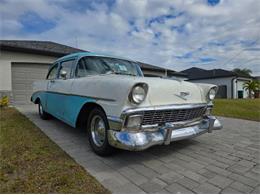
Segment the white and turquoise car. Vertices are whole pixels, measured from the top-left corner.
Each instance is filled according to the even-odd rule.
[[[218,119],[211,115],[212,105],[217,89],[216,85],[204,84],[196,84],[185,81],[161,78],[144,77],[142,72],[137,62],[128,59],[115,57],[107,55],[101,55],[88,52],[70,54],[55,61],[47,74],[46,80],[36,81],[33,85],[34,92],[30,100],[39,106],[39,114],[42,119],[46,119],[51,115],[59,119],[73,127],[85,128],[88,133],[89,141],[92,149],[99,155],[110,155],[114,148],[119,148],[129,150],[143,150],[154,145],[168,144],[173,141],[190,138],[222,127]]]

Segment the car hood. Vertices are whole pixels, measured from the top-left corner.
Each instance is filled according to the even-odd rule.
[[[205,93],[204,91],[199,85],[181,80],[166,79],[162,78],[156,78],[144,77],[142,78],[136,78],[135,81],[136,83],[141,82],[148,84],[148,92],[147,97],[150,104],[155,106],[159,105],[178,104],[202,103],[206,103]]]
[[[93,93],[92,95],[96,97],[103,97],[109,99],[113,99],[117,101],[125,99],[125,103],[130,105],[127,97],[131,89],[135,84],[140,83],[146,83],[148,86],[148,92],[146,100],[138,106],[151,106],[174,104],[204,103],[206,103],[206,95],[205,91],[213,85],[208,85],[201,87],[200,85],[185,81],[152,77],[136,77],[124,75],[112,75],[104,75],[96,76],[85,78],[81,78],[82,82],[81,83],[85,86],[78,88],[81,90],[77,93],[81,93],[86,90]],[[87,78],[86,82],[83,81]],[[80,83],[76,84],[80,86]],[[87,82],[87,85],[83,84]],[[103,93],[105,89],[106,93]]]

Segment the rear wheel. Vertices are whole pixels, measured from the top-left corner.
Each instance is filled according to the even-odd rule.
[[[44,110],[41,102],[39,100],[38,107],[38,111],[39,115],[43,120],[47,120],[49,118],[49,114],[46,112]]]
[[[109,127],[108,122],[106,116],[102,110],[97,108],[96,108],[92,110],[89,116],[87,125],[88,137],[90,145],[93,151],[97,154],[101,156],[107,156],[113,153],[114,149],[113,147],[109,145],[108,140],[108,131]]]

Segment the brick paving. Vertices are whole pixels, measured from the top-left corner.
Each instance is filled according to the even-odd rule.
[[[102,183],[109,190],[114,193],[260,193],[260,123],[251,121],[219,117],[224,127],[222,130],[213,132],[212,134],[205,134],[192,139],[175,142],[167,146],[157,146],[142,152],[119,151],[111,157],[103,158],[96,155],[91,151],[87,141],[86,133],[82,130],[74,129],[55,119],[44,121],[38,117],[36,105],[25,105],[17,108],[28,117],[33,122],[52,140]]]

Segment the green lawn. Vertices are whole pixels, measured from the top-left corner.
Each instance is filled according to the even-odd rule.
[[[229,117],[245,119],[249,120],[260,121],[260,99],[218,99],[214,100],[214,105],[213,114],[215,115]]]
[[[0,108],[0,189],[0,193],[109,193],[98,181],[87,172],[63,151],[44,134],[32,123],[28,119],[13,108]]]

